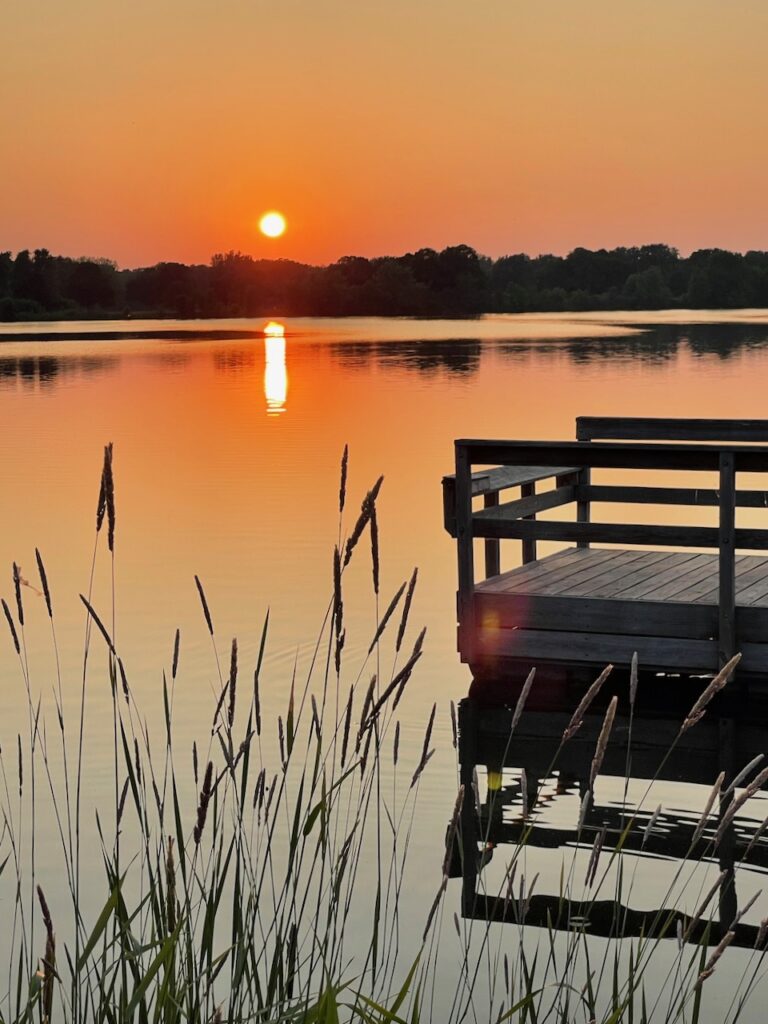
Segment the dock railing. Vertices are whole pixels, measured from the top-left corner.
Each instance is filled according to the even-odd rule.
[[[673,443],[500,441],[465,439],[456,441],[453,516],[449,517],[446,498],[446,526],[457,539],[459,644],[461,651],[470,653],[475,632],[474,611],[475,573],[473,543],[476,538],[497,542],[508,538],[535,545],[537,541],[568,541],[582,547],[593,544],[629,545],[716,549],[719,555],[719,660],[724,664],[736,650],[735,549],[768,551],[768,529],[735,528],[735,512],[737,507],[768,508],[768,491],[736,490],[737,473],[768,473],[768,448],[726,443],[711,444]],[[592,521],[590,511],[593,502],[718,507],[719,526],[699,526],[604,522]],[[639,470],[718,473],[718,488],[594,485],[591,480],[592,469]],[[540,494],[530,493],[512,501],[500,502],[497,494],[506,487],[518,486],[528,470],[537,479],[555,478],[556,487]],[[538,520],[535,514],[575,503],[576,521]],[[501,566],[497,551],[489,561],[486,549],[486,574],[495,575]],[[482,494],[485,508],[473,511],[472,499]],[[713,433],[732,421],[714,421]]]

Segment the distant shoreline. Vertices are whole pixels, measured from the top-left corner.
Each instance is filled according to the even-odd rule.
[[[208,265],[164,263],[125,271],[109,260],[75,259],[51,254],[48,250],[0,252],[0,322],[15,323],[133,318],[193,320],[274,316],[277,309],[286,317],[396,317],[465,318],[487,314],[634,312],[686,309],[768,308],[768,251],[751,251],[744,254],[718,249],[699,250],[686,257],[663,243],[606,250],[575,249],[566,256],[513,254],[493,260],[462,244],[438,251],[426,248],[395,257],[347,256],[328,266],[314,266],[287,260],[258,260],[237,251],[214,255]]]

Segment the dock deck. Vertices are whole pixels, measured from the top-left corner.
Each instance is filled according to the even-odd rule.
[[[628,666],[635,651],[644,670],[692,675],[714,672],[735,653],[741,652],[740,674],[753,676],[768,673],[768,527],[768,491],[736,489],[744,474],[768,474],[768,446],[734,442],[768,441],[768,421],[594,420],[582,418],[577,442],[456,441],[456,474],[444,480],[445,527],[457,540],[459,578],[458,599],[459,651],[476,678],[502,680],[536,666]],[[711,508],[714,521],[711,526],[593,521],[593,506],[610,504],[699,506]],[[500,541],[521,542],[523,565],[501,573]],[[626,485],[627,470],[670,477],[673,486]],[[485,540],[485,580],[475,579],[475,540]],[[761,509],[751,516],[759,528],[738,526],[736,509]],[[569,544],[557,553],[537,557],[541,541]],[[596,442],[596,421],[607,434],[631,440]],[[556,520],[540,515],[571,505],[569,518]],[[679,486],[681,473],[701,481],[702,487]],[[501,503],[500,493],[516,488],[521,496]],[[555,485],[536,493],[536,486],[548,482]],[[612,482],[620,470],[622,484]],[[483,508],[472,506],[482,496]]]

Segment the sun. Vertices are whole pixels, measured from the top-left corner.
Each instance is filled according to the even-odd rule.
[[[286,221],[284,216],[280,213],[276,211],[268,211],[261,216],[259,223],[259,228],[262,234],[270,238],[277,238],[283,235],[286,229]]]

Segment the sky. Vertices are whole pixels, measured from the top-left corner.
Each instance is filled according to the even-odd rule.
[[[0,80],[0,250],[45,247],[55,253],[115,258],[122,267],[171,260],[207,263],[213,253],[235,249],[257,256],[326,263],[350,254],[373,256],[465,243],[490,256],[665,242],[686,253],[701,247],[768,248],[768,203],[765,192],[768,139],[764,63],[768,16],[766,0],[401,0],[162,0],[66,0],[32,0],[6,6]],[[289,229],[280,241],[260,238],[256,226],[260,214],[273,207],[285,213]]]

